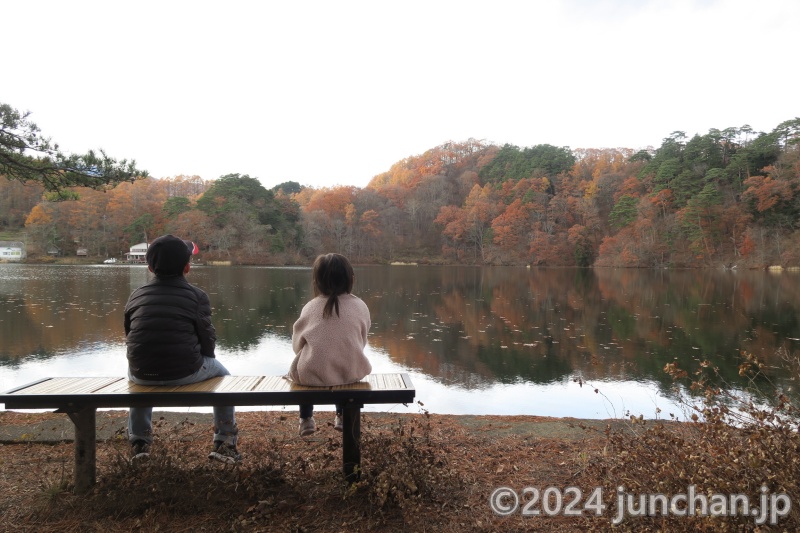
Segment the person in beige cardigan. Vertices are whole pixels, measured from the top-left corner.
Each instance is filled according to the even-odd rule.
[[[353,268],[348,259],[340,254],[331,253],[317,256],[313,266],[312,279],[314,298],[303,307],[299,319],[293,324],[292,345],[296,355],[290,367],[288,375],[294,382],[309,386],[335,386],[359,381],[371,372],[371,365],[364,353],[371,321],[368,307],[363,301],[351,293],[355,278]],[[300,405],[300,417],[299,432],[302,437],[312,434],[317,430],[313,414],[313,404]],[[336,405],[335,429],[342,432],[342,405]]]

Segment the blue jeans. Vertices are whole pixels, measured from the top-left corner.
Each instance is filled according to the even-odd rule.
[[[230,375],[230,373],[216,358],[204,357],[204,361],[200,369],[191,375],[179,379],[163,381],[142,380],[133,376],[128,371],[128,379],[136,384],[157,386],[180,385],[192,384],[216,377]],[[238,429],[235,419],[234,406],[214,406],[214,442],[220,442],[234,446],[237,442]],[[128,427],[128,437],[130,442],[141,440],[152,444],[152,407],[134,407],[129,410]]]

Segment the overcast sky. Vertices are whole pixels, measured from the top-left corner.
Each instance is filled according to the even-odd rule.
[[[73,153],[101,147],[117,158],[132,158],[155,178],[194,174],[209,180],[233,172],[259,178],[267,188],[290,179],[311,186],[353,185],[362,187],[394,163],[444,143],[472,138],[524,147],[543,143],[580,148],[660,146],[662,139],[678,129],[690,135],[748,124],[758,131],[770,131],[781,122],[800,116],[800,71],[797,67],[797,30],[800,25],[800,0],[726,0],[412,1],[153,1],[11,0],[2,4],[3,63],[0,67],[0,102],[32,112],[31,120],[64,149]]]

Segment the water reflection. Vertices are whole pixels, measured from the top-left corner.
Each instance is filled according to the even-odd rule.
[[[789,345],[796,352],[799,329],[795,302],[800,301],[796,275],[772,276],[761,272],[738,274],[702,271],[562,270],[488,269],[467,268],[415,269],[392,268],[388,283],[381,269],[367,269],[359,279],[366,302],[383,323],[373,326],[371,344],[382,347],[399,362],[451,383],[549,383],[576,374],[592,380],[654,380],[667,387],[670,383],[662,371],[665,363],[676,360],[687,367],[696,359],[708,358],[720,367],[729,383],[742,383],[738,373],[738,353],[744,348],[773,363],[776,348]]]
[[[738,375],[739,351],[752,351],[777,368],[775,353],[779,347],[797,355],[800,338],[797,310],[800,274],[790,273],[642,270],[612,270],[378,266],[356,268],[356,291],[371,309],[370,356],[376,371],[411,371],[420,397],[433,412],[516,413],[603,417],[629,409],[650,413],[669,402],[671,382],[661,369],[673,360],[688,368],[701,359],[711,359],[732,386],[744,385]],[[130,292],[151,277],[144,266],[99,266],[91,267],[0,265],[0,386],[3,390],[44,375],[117,375],[125,372],[122,310]],[[275,374],[284,372],[291,360],[291,327],[311,293],[309,268],[195,267],[188,279],[210,293],[220,356],[235,374]],[[608,400],[598,400],[591,387],[580,387],[578,380],[599,385]],[[770,370],[774,383],[790,383],[779,370]]]

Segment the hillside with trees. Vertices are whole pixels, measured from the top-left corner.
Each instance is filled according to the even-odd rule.
[[[206,259],[225,259],[244,264],[306,264],[316,254],[329,251],[343,252],[358,263],[414,262],[550,266],[675,267],[733,266],[761,268],[771,265],[800,266],[800,117],[783,122],[770,132],[755,132],[748,126],[716,130],[689,138],[681,131],[670,133],[658,148],[568,148],[545,144],[530,147],[498,146],[474,139],[443,144],[399,161],[364,187],[344,186],[313,188],[289,181],[268,190],[256,178],[232,173],[211,181],[192,175],[160,179],[144,177],[97,189],[68,186],[58,190],[73,200],[57,201],[38,183],[24,184],[12,174],[0,179],[0,230],[25,232],[31,259],[54,244],[68,254],[83,246],[95,257],[119,256],[132,246],[168,231],[199,242]]]

